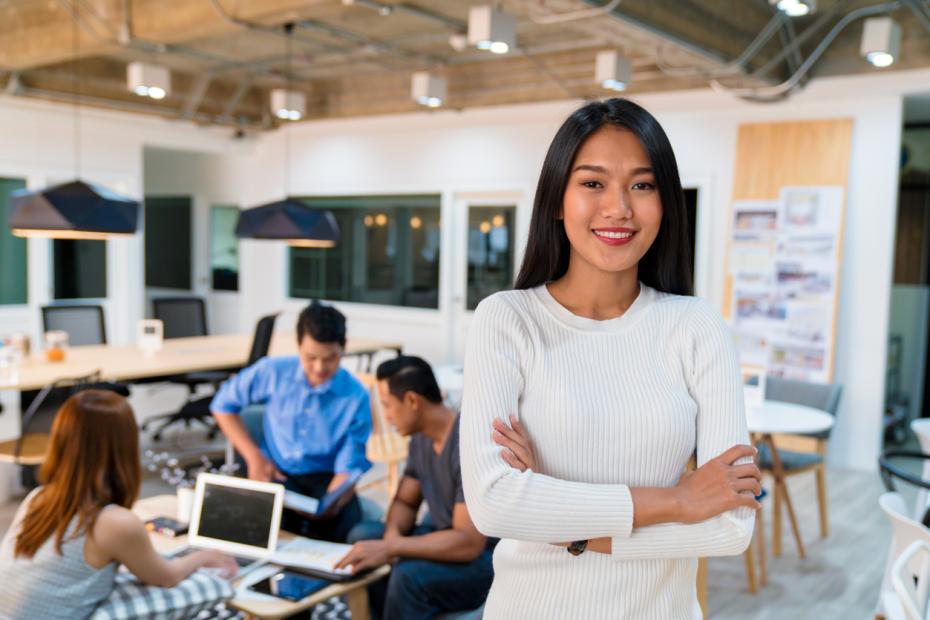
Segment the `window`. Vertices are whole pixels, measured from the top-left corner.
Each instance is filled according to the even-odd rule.
[[[191,201],[190,197],[162,197],[152,198],[146,197],[145,202],[145,281],[146,287],[154,287],[187,290],[191,290],[191,244],[192,234]]]
[[[482,207],[469,207],[468,218],[468,240],[467,291],[466,306],[468,310],[474,310],[482,299],[498,291],[510,289],[512,285],[514,266],[514,236],[516,208],[512,206],[498,207]]]
[[[21,179],[6,179],[0,178],[0,305],[27,303],[27,265],[26,240],[12,235],[7,225],[9,214],[9,201],[11,192],[25,188],[25,181]]]
[[[334,249],[290,248],[290,297],[309,298],[411,307],[438,308],[440,252],[440,195],[325,198],[308,198],[303,201],[314,207],[330,209],[338,221],[342,238]]]
[[[53,242],[54,299],[64,299],[105,298],[107,294],[107,257],[106,240],[88,240],[56,239]]]
[[[210,260],[213,290],[238,291],[238,271],[239,267],[238,250],[238,241],[235,235],[235,230],[240,210],[235,206],[215,206],[211,208],[210,229]]]

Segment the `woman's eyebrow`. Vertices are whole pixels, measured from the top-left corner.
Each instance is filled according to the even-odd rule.
[[[606,174],[607,170],[601,166],[589,164],[580,164],[573,169],[572,172],[573,173],[580,170],[585,170],[598,173]]]

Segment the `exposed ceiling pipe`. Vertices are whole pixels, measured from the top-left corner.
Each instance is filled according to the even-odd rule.
[[[126,42],[110,39],[98,33],[95,28],[84,19],[67,0],[58,0],[59,5],[63,7],[85,32],[89,34],[99,42],[106,45],[116,45],[129,49],[133,49],[147,53],[164,53],[169,52],[206,62],[229,66],[234,66],[253,73],[275,77],[281,76],[275,71],[248,63],[230,60],[213,54],[174,44],[157,43],[140,39],[135,37]]]
[[[726,60],[718,53],[707,49],[662,29],[650,23],[630,15],[618,7],[606,13],[608,15],[631,26],[665,40],[690,53],[716,64],[725,64]],[[584,0],[587,4],[600,9],[603,5],[599,4],[598,0]]]
[[[703,75],[717,77],[739,74],[745,71],[746,65],[764,46],[783,25],[788,18],[782,11],[777,11],[762,30],[736,59],[725,64],[720,68],[707,69],[691,67],[684,68],[680,67],[673,67],[666,65],[660,57],[656,59],[656,64],[663,73],[672,77],[687,77]]]
[[[712,87],[716,90],[728,93],[748,100],[760,102],[771,102],[780,100],[788,96],[799,84],[802,79],[843,29],[856,20],[874,15],[887,13],[898,9],[901,5],[900,1],[896,0],[891,2],[861,8],[853,11],[844,16],[829,32],[790,78],[783,83],[770,87],[748,88],[729,88],[721,84],[716,80],[711,81]]]
[[[405,3],[390,4],[376,0],[343,0],[343,5],[349,5],[362,6],[373,10],[384,16],[402,12],[407,14],[438,23],[456,32],[465,32],[467,29],[467,23],[455,19],[417,6]]]
[[[852,0],[841,0],[828,10],[823,13],[809,26],[790,43],[781,50],[762,67],[753,72],[753,76],[758,77],[762,77],[766,75],[781,64],[790,55],[801,49],[802,45],[815,34],[828,24],[831,20],[850,4]]]
[[[296,27],[303,30],[319,32],[363,46],[367,46],[397,56],[407,59],[411,58],[432,63],[442,63],[444,59],[431,55],[410,51],[388,43],[371,39],[362,35],[312,20],[294,21]],[[282,28],[277,26],[269,26],[241,19],[234,16],[227,11],[219,0],[209,0],[216,12],[227,22],[242,28],[258,32],[262,32],[281,37],[286,37]],[[346,52],[346,49],[332,48],[342,52]],[[314,40],[303,38],[305,40],[320,44]]]
[[[930,9],[927,8],[921,0],[904,0],[906,5],[912,12],[920,23],[930,32]]]
[[[170,108],[139,102],[133,102],[95,97],[81,94],[77,99],[80,104],[92,105],[98,107],[109,108],[127,112],[153,114],[170,118],[174,118],[174,111]],[[60,102],[74,103],[76,95],[32,87],[21,84],[16,94],[37,97]],[[227,120],[219,116],[197,113],[189,120],[218,125],[230,124]],[[261,123],[246,123],[247,128],[263,129]]]
[[[572,11],[564,13],[551,13],[541,14],[530,11],[530,19],[537,24],[547,25],[565,23],[578,20],[602,16],[608,14],[620,5],[621,0],[610,0],[607,4],[595,8]]]

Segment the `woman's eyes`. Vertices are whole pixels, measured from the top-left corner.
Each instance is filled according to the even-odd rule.
[[[639,182],[632,185],[631,189],[645,191],[650,191],[655,189],[655,184],[648,182]],[[589,181],[581,181],[582,186],[591,189],[598,189],[603,188],[603,184],[598,181],[589,180]]]

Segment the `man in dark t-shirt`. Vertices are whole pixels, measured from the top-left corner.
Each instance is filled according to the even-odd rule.
[[[373,617],[387,620],[434,618],[438,613],[476,609],[484,603],[493,578],[490,546],[487,539],[476,529],[468,514],[462,488],[459,455],[458,414],[443,404],[439,388],[429,365],[422,358],[401,356],[381,364],[377,371],[379,397],[385,416],[401,435],[410,437],[407,466],[384,523],[364,522],[349,532],[348,542],[354,542],[353,548],[336,567],[349,566],[356,572],[390,563],[394,564],[389,577],[368,587]],[[416,516],[424,499],[429,509],[429,518],[416,526]]]

